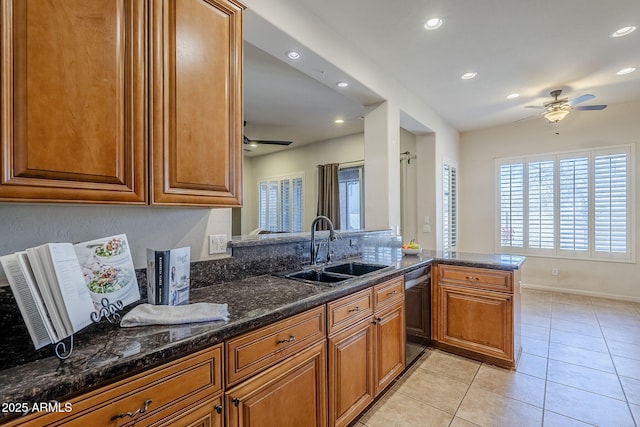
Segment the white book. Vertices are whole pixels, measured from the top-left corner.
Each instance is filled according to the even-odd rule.
[[[74,245],[70,243],[49,243],[7,256],[1,257],[2,265],[36,350],[49,343],[55,343],[71,335],[92,323],[91,314],[101,308],[104,297],[111,303],[119,301],[126,305],[139,300],[140,294],[128,242],[125,235],[117,235]]]
[[[41,316],[36,299],[39,297],[33,293],[28,284],[26,278],[18,261],[18,256],[15,254],[0,257],[0,261],[7,276],[10,286],[14,295],[20,311],[24,319],[31,338],[36,349],[38,349],[52,342],[49,329],[51,328],[46,325],[45,319]]]

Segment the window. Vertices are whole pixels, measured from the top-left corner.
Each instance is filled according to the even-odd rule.
[[[363,187],[364,179],[364,165],[353,167],[341,168],[338,173],[340,198],[340,222],[342,230],[360,230],[364,228],[364,191]]]
[[[613,259],[629,261],[633,259],[631,238],[632,212],[631,196],[632,192],[631,147],[625,146],[598,150],[556,154],[501,160],[497,161],[498,211],[498,251],[589,259]]]
[[[443,171],[443,250],[455,250],[457,243],[457,173],[456,168],[448,164],[444,164]]]
[[[276,232],[301,232],[303,221],[303,198],[304,176],[301,174],[287,176],[261,179],[258,184],[259,188],[258,219],[260,229]]]

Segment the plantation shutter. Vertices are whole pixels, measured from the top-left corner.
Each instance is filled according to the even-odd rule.
[[[554,164],[553,160],[547,160],[543,161],[528,162],[528,247],[539,249],[554,249],[554,204]]]
[[[589,157],[580,157],[578,158],[565,158],[559,160],[559,224],[560,228],[559,235],[560,251],[586,252],[589,248],[589,199]]]
[[[594,161],[594,240],[596,252],[617,253],[626,253],[628,249],[628,221],[627,216],[628,192],[627,153],[622,153],[612,154],[596,155]]]
[[[500,236],[500,246],[505,247],[517,247],[522,248],[524,244],[524,163],[500,164],[499,175],[499,186]]]

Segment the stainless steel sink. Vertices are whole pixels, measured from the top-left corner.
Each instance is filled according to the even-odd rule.
[[[372,264],[357,262],[347,262],[342,264],[328,265],[323,267],[319,266],[294,272],[281,274],[283,277],[304,282],[329,286],[333,286],[344,281],[388,268],[386,265]]]
[[[360,276],[376,271],[383,269],[388,267],[385,265],[371,264],[356,262],[349,262],[347,263],[324,267],[323,271],[325,272],[336,273],[354,276]]]

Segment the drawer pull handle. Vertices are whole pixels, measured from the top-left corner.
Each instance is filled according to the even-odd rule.
[[[214,409],[218,414],[221,414],[222,413],[222,409],[223,409],[221,405],[216,405],[215,404]]]
[[[285,343],[293,342],[295,341],[295,337],[296,336],[292,335],[287,339],[275,341],[277,345]]]
[[[391,291],[393,292],[388,292],[387,295],[394,295],[398,294],[398,291],[396,290]]]
[[[113,420],[127,417],[134,418],[138,415],[146,412],[153,400],[149,399],[147,401],[146,399],[142,408],[138,408],[135,412],[128,412],[124,414],[117,414],[112,417],[111,420]]]
[[[471,281],[479,281],[479,278],[478,277],[468,276],[466,278]]]
[[[361,309],[359,308],[361,307],[357,306],[353,308],[348,310],[349,313],[353,312],[357,312]]]

